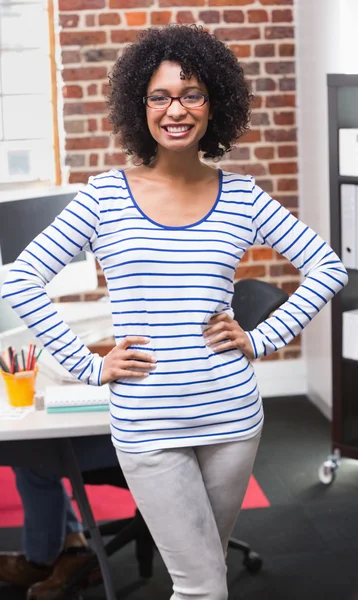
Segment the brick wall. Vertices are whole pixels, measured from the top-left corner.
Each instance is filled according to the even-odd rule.
[[[254,175],[258,183],[297,216],[298,197],[295,89],[295,48],[293,14],[293,0],[59,0],[60,41],[62,53],[66,165],[70,168],[69,181],[74,182],[86,182],[89,176],[116,166],[122,167],[125,163],[125,157],[111,135],[106,118],[107,111],[103,96],[108,72],[124,45],[135,40],[137,32],[151,25],[162,25],[172,22],[201,24],[229,45],[242,64],[251,83],[255,98],[252,114],[251,129],[241,140],[238,146],[220,164],[223,168],[234,172]],[[269,281],[292,293],[299,283],[298,271],[269,248],[256,247],[247,252],[238,269],[237,277],[255,277]],[[267,357],[272,360],[300,357],[300,340],[296,339],[287,349]],[[87,295],[87,299],[96,299],[105,293],[104,278],[100,273],[100,287],[96,293]]]

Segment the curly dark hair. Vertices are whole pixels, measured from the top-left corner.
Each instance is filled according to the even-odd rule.
[[[139,34],[137,42],[126,47],[122,55],[117,60],[109,76],[109,91],[107,99],[110,111],[109,120],[113,127],[113,132],[119,135],[122,148],[130,155],[134,155],[142,160],[146,166],[155,158],[157,143],[150,134],[147,124],[145,106],[141,98],[146,95],[149,82],[153,74],[162,62],[166,60],[181,64],[183,78],[194,76],[208,87],[211,111],[214,117],[209,121],[207,130],[200,142],[200,149],[204,154],[204,158],[221,158],[248,128],[252,96],[242,68],[235,56],[226,45],[197,25],[170,25],[163,28],[150,28]]]

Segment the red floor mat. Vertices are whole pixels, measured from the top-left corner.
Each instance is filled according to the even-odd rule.
[[[110,486],[98,486],[86,485],[86,489],[96,521],[126,518],[133,516],[135,505],[130,493],[126,490],[122,490],[118,488]],[[14,475],[11,469],[7,467],[0,467],[0,487],[1,491],[0,500],[0,527],[14,527],[21,526],[23,522],[23,514],[21,501],[16,488]],[[271,505],[253,476],[250,481],[243,505],[243,509],[254,508],[264,508]],[[65,480],[66,489],[70,490],[70,484]]]

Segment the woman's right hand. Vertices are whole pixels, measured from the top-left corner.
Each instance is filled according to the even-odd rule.
[[[133,349],[129,346],[149,343],[148,338],[133,336],[129,336],[125,338],[106,355],[104,359],[101,377],[101,385],[105,384],[120,378],[131,377],[147,377],[152,370],[156,368],[156,359],[151,353]]]

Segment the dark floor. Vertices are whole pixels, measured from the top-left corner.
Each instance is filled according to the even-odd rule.
[[[263,570],[255,576],[248,574],[243,566],[240,552],[229,549],[228,572],[230,600],[358,600],[358,462],[344,459],[331,486],[325,486],[318,481],[318,469],[330,451],[330,426],[324,417],[303,396],[265,400],[266,421],[254,473],[261,487],[271,503],[271,508],[242,511],[234,533],[249,543],[264,558]],[[132,544],[111,559],[112,569],[118,600],[170,600],[171,584],[160,557],[156,554],[154,576],[146,585],[139,584]],[[0,530],[0,551],[20,548],[20,534],[17,529]],[[0,587],[0,600],[24,600],[24,594],[6,587]],[[105,600],[105,595],[102,586],[86,592],[84,600]]]

